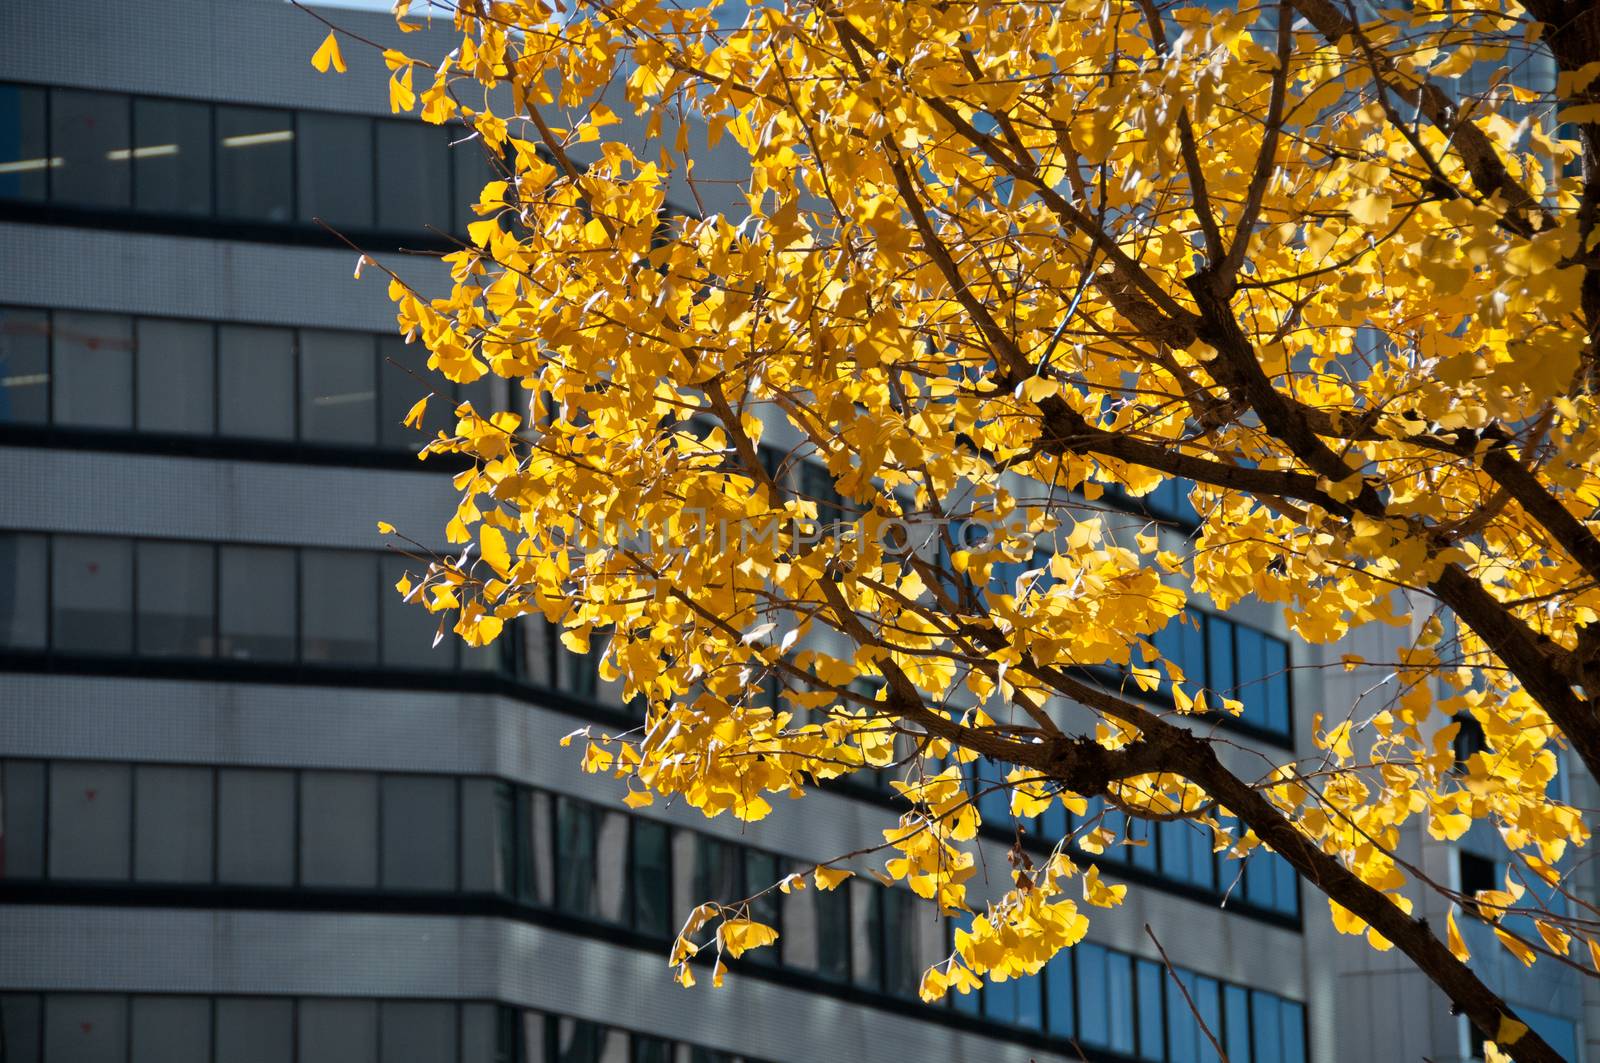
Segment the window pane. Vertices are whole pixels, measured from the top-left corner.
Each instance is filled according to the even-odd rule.
[[[1189,985],[1194,1004],[1204,1028],[1199,1042],[1201,1063],[1221,1063],[1218,1053],[1205,1031],[1209,1031],[1212,1036],[1220,1035],[1222,1026],[1221,1005],[1219,997],[1219,986],[1215,979],[1196,976]]]
[[[1077,1010],[1079,1036],[1085,1044],[1101,1047],[1109,1044],[1109,1026],[1108,987],[1106,977],[1106,950],[1099,946],[1082,943],[1074,947],[1077,972],[1076,982],[1078,991]]]
[[[40,1056],[40,1043],[42,1031],[42,999],[38,994],[0,994],[0,1058],[9,1063],[38,1063]]]
[[[5,307],[0,307],[0,424],[43,424],[49,420],[49,348],[50,322],[47,312]],[[6,175],[0,170],[0,187],[5,183]],[[0,88],[0,103],[4,100],[5,89]]]
[[[378,1027],[378,1007],[376,1001],[302,999],[299,1005],[298,1024],[299,1054],[297,1063],[378,1063],[377,1033]]]
[[[45,771],[42,762],[8,760],[0,762],[0,879],[37,879],[43,876],[45,796]]]
[[[1169,1059],[1174,1063],[1199,1063],[1202,1034],[1189,1003],[1177,986],[1169,984],[1166,996],[1166,1008],[1168,1028]],[[1192,994],[1194,979],[1191,972],[1177,970],[1177,975]]]
[[[453,1063],[457,1054],[455,1006],[449,1003],[384,1001],[381,1007],[381,1038],[383,1063]]]
[[[0,198],[39,201],[45,200],[49,170],[61,164],[47,155],[46,116],[46,97],[44,89],[0,85]]]
[[[45,1063],[123,1063],[127,1052],[126,998],[122,996],[67,993],[46,995],[45,1000]]]
[[[670,829],[664,824],[636,817],[632,825],[633,926],[639,931],[658,936],[669,936],[673,929],[673,915],[671,907],[670,848]]]
[[[249,438],[293,439],[295,427],[293,332],[287,329],[240,326],[223,326],[218,330],[219,431],[222,435]]]
[[[131,201],[129,98],[121,94],[52,88],[50,102],[51,154],[62,161],[51,166],[51,199],[57,203],[108,208],[127,207]]]
[[[46,622],[47,540],[43,535],[0,534],[0,646],[40,650],[46,643]]]
[[[848,981],[850,976],[850,889],[842,884],[831,891],[824,891],[819,888],[808,890],[814,900],[817,934],[817,970],[819,975],[838,982]]]
[[[509,785],[485,778],[469,778],[461,780],[461,814],[462,890],[469,892],[497,892],[503,895],[515,895],[515,878],[516,804],[514,791]]]
[[[446,890],[456,887],[456,809],[454,780],[448,778],[393,776],[382,779],[382,815],[383,825],[382,884],[389,889]]]
[[[139,766],[135,774],[135,880],[202,883],[211,881],[214,820],[213,797],[213,772],[210,768]]]
[[[138,601],[137,648],[140,655],[198,657],[212,657],[214,649],[214,548],[208,544],[140,541],[136,544]]]
[[[1232,698],[1237,698],[1233,651],[1233,625],[1222,618],[1208,615],[1206,619],[1207,652],[1208,658],[1206,685],[1216,693]]]
[[[398,232],[418,232],[431,225],[442,229],[449,228],[451,217],[449,177],[448,134],[444,128],[412,120],[380,119],[377,123],[378,206],[377,222],[380,229]]]
[[[132,650],[132,544],[130,540],[66,536],[58,536],[53,543],[53,593],[52,644],[59,651],[129,654]]]
[[[1049,1031],[1056,1036],[1071,1037],[1074,1032],[1074,992],[1072,964],[1074,949],[1064,949],[1048,962],[1045,972]]]
[[[372,223],[373,185],[372,164],[373,160],[371,120],[366,117],[307,112],[297,114],[299,185],[299,219],[309,222],[318,219],[335,228],[370,228]]]
[[[883,989],[893,995],[909,998],[917,998],[922,971],[916,952],[916,904],[912,893],[899,889],[885,889],[882,894],[884,960],[883,965]],[[1013,1021],[1037,1028],[1041,1023],[1039,994],[1040,986],[1037,979],[1028,978],[1011,982],[1016,986],[1016,1012]]]
[[[141,431],[181,434],[210,434],[214,431],[215,381],[214,328],[210,324],[160,319],[140,319],[137,323],[137,426]]]
[[[703,835],[695,835],[694,891],[700,902],[713,901],[733,903],[743,899],[743,890],[738,848],[732,844]]]
[[[210,1000],[199,997],[136,996],[131,998],[131,1063],[210,1063]]]
[[[1223,1029],[1220,1033],[1228,1056],[1229,1063],[1251,1063],[1250,1024],[1248,1001],[1248,991],[1238,986],[1224,986],[1223,991]]]
[[[420,341],[407,344],[398,336],[384,336],[379,339],[380,419],[380,439],[383,447],[416,451],[440,431],[453,429],[455,422],[450,394],[450,383],[441,375],[427,368],[429,353]],[[409,410],[416,402],[436,390],[440,392],[427,405],[420,431],[405,427],[403,422]]]
[[[291,549],[224,546],[220,550],[220,649],[223,656],[235,659],[275,660],[293,660],[295,655],[295,556]]]
[[[1138,1025],[1138,1051],[1140,1059],[1159,1060],[1164,1059],[1164,1032],[1163,997],[1166,975],[1162,965],[1146,960],[1135,960]]]
[[[563,797],[556,797],[556,903],[560,911],[583,916],[594,916],[598,911],[597,880],[598,815],[595,808],[587,803]]]
[[[288,771],[221,769],[218,781],[218,881],[228,883],[287,885],[294,881],[294,776]]]
[[[293,1009],[291,1000],[278,999],[218,998],[215,1007],[215,1059],[221,1063],[291,1063],[293,1048]]]
[[[1280,1023],[1283,1051],[1283,1063],[1305,1063],[1307,1056],[1305,1045],[1304,1012],[1303,1005],[1289,1001],[1279,1000]],[[1570,1039],[1567,1044],[1570,1051]],[[1549,1033],[1545,1037],[1550,1040]]]
[[[303,330],[300,335],[301,375],[301,438],[312,441],[356,445],[370,445],[375,442],[377,429],[374,337],[367,334],[337,331]]]
[[[345,551],[305,550],[301,557],[302,660],[348,663],[374,663],[377,659],[377,558],[370,554]]]
[[[1251,993],[1253,1058],[1260,1063],[1284,1063],[1285,1056],[1279,1017],[1278,998],[1268,993],[1257,991]]]
[[[383,663],[411,668],[452,668],[459,640],[449,632],[435,647],[434,643],[442,615],[429,613],[418,601],[406,602],[394,587],[409,570],[413,585],[418,581],[419,570],[425,567],[400,556],[386,555],[381,558],[381,580],[380,585],[383,652]]]
[[[371,886],[377,883],[378,796],[376,775],[361,773],[331,772],[307,772],[301,776],[301,836],[300,840],[301,882],[306,885]]]
[[[132,425],[133,342],[131,318],[121,315],[69,312],[56,312],[53,316],[53,373],[51,393],[55,423],[82,427],[131,429]]]
[[[1265,679],[1263,698],[1265,709],[1265,724],[1270,730],[1282,734],[1289,734],[1289,685],[1287,644],[1275,638],[1265,637],[1263,641],[1263,663]]]
[[[272,222],[286,222],[292,219],[292,164],[294,132],[290,112],[257,108],[222,106],[216,109],[218,213],[223,217]]]
[[[1107,950],[1106,956],[1106,973],[1107,991],[1109,1047],[1125,1054],[1132,1054],[1134,1048],[1133,993],[1131,956]]]
[[[473,212],[472,206],[479,198],[484,185],[500,177],[482,140],[475,138],[455,143],[449,150],[454,173],[453,200],[453,232],[465,236],[470,223],[483,219]],[[457,127],[450,130],[451,138],[456,139],[466,135],[466,131]]]
[[[211,108],[204,103],[138,98],[133,101],[134,142],[132,154],[135,207],[142,211],[191,216],[207,216],[212,212],[211,149]]]

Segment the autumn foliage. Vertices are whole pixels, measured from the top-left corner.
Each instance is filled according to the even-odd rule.
[[[950,912],[966,911],[978,814],[959,765],[978,756],[1006,765],[1017,815],[1099,798],[1136,816],[1191,818],[1234,857],[1266,845],[1326,894],[1338,927],[1404,953],[1514,1059],[1557,1058],[1471,970],[1453,916],[1445,934],[1408,916],[1419,883],[1393,852],[1408,821],[1452,839],[1480,820],[1498,827],[1522,874],[1561,890],[1561,861],[1589,828],[1555,793],[1558,764],[1600,770],[1595,612],[1600,606],[1600,416],[1594,331],[1600,326],[1600,33],[1591,9],[1557,2],[1415,7],[1358,25],[1329,0],[1217,9],[1144,2],[793,0],[722,11],[655,0],[462,0],[449,55],[386,54],[395,109],[471,125],[504,174],[482,190],[470,244],[448,256],[453,290],[422,293],[393,275],[399,326],[452,381],[494,374],[513,382],[514,410],[457,409],[458,426],[426,447],[471,458],[447,535],[459,556],[432,560],[399,588],[476,645],[529,613],[560,624],[573,649],[605,639],[604,672],[648,709],[636,733],[582,737],[586,767],[624,779],[633,803],[671,797],[711,814],[760,819],[770,803],[864,769],[891,768],[906,811],[883,839],[883,872]],[[1247,598],[1275,605],[1304,642],[1329,645],[1367,624],[1401,627],[1385,705],[1315,704],[1317,755],[1262,767],[1218,748],[1216,719],[1241,710],[1227,691],[1203,691],[1155,648],[1190,600],[1222,611]],[[1062,843],[1044,867],[1017,868],[1012,890],[971,914],[950,961],[926,973],[925,996],[1034,971],[1084,934],[1087,907],[1122,899]],[[742,910],[709,904],[692,914],[672,958],[686,981],[700,948],[735,955],[774,936]],[[1535,939],[1502,929],[1501,942],[1527,961],[1586,963],[1590,920],[1539,912]],[[1135,500],[1178,479],[1199,517],[1194,532],[1106,506],[1107,491]],[[1534,903],[1515,884],[1464,901],[1489,919]],[[1469,716],[1487,745],[1458,765],[1451,742]],[[1090,823],[1078,842],[1109,847],[1122,839]],[[1088,678],[1115,669],[1123,689]]]

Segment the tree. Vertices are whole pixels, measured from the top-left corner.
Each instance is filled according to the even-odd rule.
[[[459,47],[441,60],[387,52],[394,108],[470,124],[504,170],[479,198],[470,244],[447,256],[454,288],[432,299],[391,273],[399,325],[452,381],[495,373],[525,388],[525,410],[457,410],[457,428],[426,447],[472,459],[447,536],[461,555],[432,559],[399,587],[476,645],[533,612],[561,625],[571,648],[607,638],[603,670],[649,707],[637,733],[583,736],[585,766],[625,780],[634,804],[665,796],[748,819],[845,773],[892,766],[907,804],[884,871],[948,910],[964,909],[978,815],[959,765],[980,756],[1001,764],[1018,813],[1098,798],[1137,817],[1193,819],[1232,855],[1270,847],[1327,897],[1338,928],[1400,950],[1515,1060],[1558,1058],[1471,970],[1452,917],[1444,937],[1412,916],[1402,887],[1424,885],[1393,853],[1402,825],[1422,816],[1436,838],[1491,821],[1532,880],[1563,888],[1558,860],[1589,834],[1581,813],[1553,794],[1558,752],[1600,777],[1599,643],[1600,367],[1600,13],[1570,0],[1465,7],[1427,4],[1366,19],[1332,0],[1295,0],[1216,12],[1146,1],[806,0],[755,5],[734,20],[661,0],[462,0]],[[1400,692],[1377,713],[1322,705],[1315,761],[1285,757],[1264,773],[1222,750],[1216,719],[1242,710],[1226,691],[1203,691],[1157,649],[1195,597],[1225,610],[1247,596],[1280,606],[1299,639],[1330,644],[1358,627],[1433,615],[1391,665]],[[1090,906],[1121,900],[1063,846],[973,919],[950,961],[926,973],[924,995],[970,990],[985,975],[1030,973],[1084,933],[1075,879]],[[683,980],[701,943],[734,955],[771,937],[746,911],[707,905],[692,915],[673,955]],[[1596,922],[1538,911],[1538,939],[1496,928],[1518,957],[1562,962]],[[1105,509],[1105,492],[1137,498],[1182,489],[1198,514],[1193,533]],[[1511,884],[1460,901],[1491,920],[1534,903]],[[1457,763],[1456,716],[1471,715],[1488,746]],[[710,158],[737,161],[737,186],[706,179]],[[813,471],[798,492],[777,471],[805,460]],[[1123,688],[1089,680],[1093,668],[1119,669]],[[1121,841],[1090,823],[1080,843]]]

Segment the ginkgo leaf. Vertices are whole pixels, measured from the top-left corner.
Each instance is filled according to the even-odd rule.
[[[330,67],[338,73],[345,73],[347,68],[339,47],[335,33],[330,31],[316,50],[311,61],[314,68],[321,72],[326,73]]]
[[[1470,958],[1470,953],[1461,935],[1455,919],[1455,910],[1452,906],[1447,913],[1447,940],[1448,946],[1453,956],[1462,963],[1466,963]]]
[[[852,877],[853,873],[846,869],[838,869],[823,865],[819,865],[814,869],[813,876],[819,890],[826,891],[831,891],[847,878]]]
[[[426,411],[427,404],[432,395],[430,394],[417,401],[408,410],[402,422],[405,427],[419,429]]]

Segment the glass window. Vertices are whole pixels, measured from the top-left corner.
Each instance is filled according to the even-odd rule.
[[[141,881],[204,883],[212,879],[214,819],[212,769],[199,767],[140,766],[135,769],[134,879]]]
[[[346,228],[367,229],[372,227],[374,189],[373,172],[372,120],[363,116],[302,112],[296,115],[296,132],[298,137],[299,219],[309,222],[319,219],[336,230]]]
[[[656,1038],[635,1034],[631,1037],[631,1063],[672,1063],[673,1057],[671,1042]]]
[[[1138,1027],[1138,1054],[1141,1059],[1161,1060],[1165,1057],[1163,1001],[1166,974],[1163,965],[1147,960],[1135,960]]]
[[[1175,985],[1169,985],[1166,995],[1166,1008],[1168,1027],[1169,1059],[1174,1063],[1199,1063],[1201,1059],[1213,1058],[1215,1053],[1196,1019],[1197,1010],[1210,1028],[1216,1031],[1197,990],[1197,980],[1193,972],[1178,968],[1174,973],[1188,992],[1188,996]]]
[[[113,208],[126,207],[131,203],[130,98],[121,94],[52,88],[50,99],[50,142],[53,157],[61,160],[59,164],[51,163],[51,200],[70,205]]]
[[[293,1002],[286,999],[242,998],[217,998],[215,1005],[215,1059],[228,1063],[291,1063],[293,1050]]]
[[[1283,1048],[1283,1063],[1306,1063],[1304,1006],[1298,1003],[1279,999],[1280,1026]],[[1540,1030],[1541,1034],[1559,1051],[1563,1048],[1562,1042],[1554,1036],[1555,1030]],[[1570,1038],[1571,1028],[1568,1024],[1565,1031],[1570,1035],[1565,1045],[1565,1051],[1573,1052]],[[1533,1026],[1540,1013],[1531,1013],[1529,1025]],[[1563,1020],[1557,1019],[1558,1023],[1566,1025]],[[1530,1009],[1522,1009],[1526,1013]]]
[[[208,657],[214,654],[214,547],[208,544],[140,541],[136,543],[137,577],[137,651],[142,655],[196,657]]]
[[[1074,948],[1062,950],[1048,962],[1044,973],[1047,998],[1048,1023],[1050,1033],[1062,1037],[1073,1037],[1075,1029],[1073,961]]]
[[[43,649],[46,643],[46,625],[47,539],[41,535],[0,533],[0,646],[24,649]]]
[[[52,645],[59,651],[129,654],[132,650],[132,604],[133,548],[130,540],[92,537],[57,536],[52,543]]]
[[[1220,1032],[1229,1063],[1252,1063],[1250,1035],[1249,997],[1246,989],[1236,986],[1223,986],[1223,1024]]]
[[[290,112],[248,107],[220,106],[216,109],[217,205],[220,216],[257,221],[286,222],[292,219],[293,174],[292,169],[294,130]]]
[[[1108,1048],[1127,1054],[1133,1054],[1134,1042],[1131,957],[1095,945],[1081,944],[1076,947],[1079,1033],[1084,1043]]]
[[[1233,624],[1220,617],[1207,615],[1205,619],[1208,657],[1206,684],[1214,692],[1230,698],[1237,698],[1237,682],[1234,663]]]
[[[400,579],[409,572],[414,585],[426,566],[398,555],[388,554],[381,558],[381,580],[378,592],[381,598],[382,663],[410,668],[452,668],[460,639],[449,633],[434,646],[443,615],[430,613],[417,601],[407,602],[395,588]]]
[[[1274,995],[1254,990],[1251,994],[1251,1039],[1253,1059],[1258,1063],[1284,1063],[1286,1058],[1282,1038],[1282,1030],[1279,1018],[1279,1000]]]
[[[1222,1020],[1219,984],[1215,979],[1196,975],[1189,986],[1200,1021],[1204,1026],[1199,1039],[1199,1057],[1202,1063],[1222,1063],[1216,1048],[1212,1043],[1212,1037],[1222,1035]]]
[[[665,824],[642,818],[634,818],[632,822],[631,857],[633,927],[644,933],[664,937],[672,934],[674,917],[671,909],[670,830]],[[775,920],[768,919],[770,926]]]
[[[7,760],[0,762],[0,879],[35,879],[43,877],[43,863],[45,820],[45,772],[43,762]]]
[[[381,1055],[384,1063],[452,1063],[456,1057],[457,1048],[455,1006],[449,1003],[384,1001],[381,1006]]]
[[[510,896],[515,889],[514,862],[516,830],[514,793],[508,785],[484,778],[468,778],[461,780],[461,814],[460,830],[462,859],[461,888],[465,892],[496,892]]]
[[[555,1044],[555,1060],[559,1063],[628,1063],[628,1036],[624,1032],[594,1023],[566,1018],[554,1019],[556,1029]]]
[[[245,769],[221,769],[218,774],[218,881],[225,883],[288,885],[294,882],[295,849],[294,844],[295,800],[293,772]]]
[[[42,1019],[42,1000],[37,994],[0,994],[0,1058],[9,1063],[39,1063]]]
[[[122,429],[132,428],[133,358],[132,319],[122,315],[57,311],[53,316],[53,374],[51,391],[54,421],[58,424],[79,427]]]
[[[458,127],[450,130],[450,135],[459,141],[450,148],[454,182],[452,198],[454,211],[452,232],[461,235],[466,235],[470,223],[482,220],[471,208],[477,202],[485,185],[501,177],[488,149],[479,138],[459,139],[470,135],[465,130]]]
[[[227,325],[218,330],[219,433],[226,436],[288,440],[295,435],[295,373],[293,333],[290,329]]]
[[[1260,728],[1268,725],[1265,702],[1265,644],[1263,635],[1256,630],[1236,624],[1234,629],[1239,698],[1244,706],[1241,719]]]
[[[738,846],[703,835],[696,835],[695,846],[694,891],[699,902],[712,901],[731,903],[741,900],[744,895],[741,879]]]
[[[45,995],[45,1040],[44,1060],[48,1063],[125,1063],[127,1049],[127,999],[119,995],[61,993]]]
[[[884,889],[881,894],[883,926],[883,989],[890,994],[913,999],[917,999],[922,971],[916,952],[917,930],[917,910],[915,898],[909,891],[898,889]],[[1029,978],[1012,982],[1017,988],[1016,1012],[1013,1021],[1036,1028],[1042,1025],[1039,983],[1037,979]]]
[[[317,771],[301,775],[300,848],[301,882],[309,886],[374,886],[377,881],[378,791],[376,775],[365,773]]]
[[[130,1063],[210,1063],[210,1000],[201,997],[155,996],[133,996],[130,1001]]]
[[[456,888],[457,847],[455,831],[458,820],[453,779],[444,777],[412,776],[387,776],[382,781],[382,884],[388,889],[447,890]]]
[[[162,319],[139,319],[136,324],[137,344],[137,426],[140,431],[179,434],[211,434],[215,428],[215,375],[214,330],[210,324]]]
[[[211,107],[203,103],[143,98],[133,99],[134,144],[130,152],[132,159],[134,204],[140,211],[197,217],[212,213]]]
[[[301,330],[300,335],[301,437],[309,441],[369,446],[375,443],[377,434],[374,336],[342,331]]]
[[[377,659],[378,566],[376,556],[363,552],[307,550],[301,554],[301,623],[303,660],[348,663],[375,663]]]
[[[556,902],[559,910],[580,916],[594,916],[597,912],[598,813],[589,803],[559,796],[555,800],[556,830]]]
[[[427,368],[429,353],[419,340],[407,345],[400,336],[383,336],[379,338],[380,420],[380,439],[383,447],[415,451],[442,431],[451,431],[455,424],[450,382],[441,375]],[[439,392],[427,404],[420,431],[403,426],[403,422],[411,406],[434,390]]]
[[[50,371],[49,360],[50,321],[47,312],[0,306],[0,424],[43,424],[49,420]],[[0,168],[0,188],[4,185],[7,176]],[[5,89],[0,88],[0,106],[3,106]]]
[[[62,159],[47,156],[46,95],[43,89],[0,84],[0,198],[41,202],[46,198],[50,170],[60,167]]]
[[[1287,642],[1268,636],[1263,641],[1264,690],[1262,694],[1265,711],[1265,726],[1277,733],[1287,735],[1290,729],[1289,709],[1290,705]]]
[[[295,659],[295,555],[289,548],[220,547],[220,651],[223,656],[235,659],[280,661]]]
[[[378,1006],[375,1000],[301,999],[297,1020],[299,1048],[298,1063],[378,1063]]]
[[[817,973],[823,977],[840,982],[849,981],[851,970],[850,891],[846,883],[830,891],[814,888],[805,891],[812,895],[815,915],[817,942]]]
[[[413,120],[379,119],[376,124],[377,170],[384,178],[378,183],[377,222],[379,229],[396,232],[419,232],[428,226],[448,228],[452,216],[449,182],[448,132],[443,128]]]

